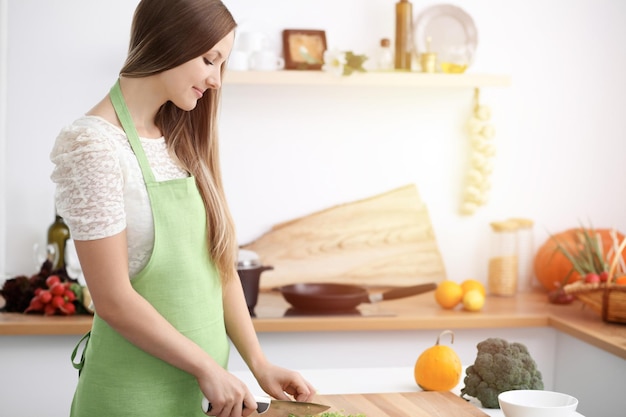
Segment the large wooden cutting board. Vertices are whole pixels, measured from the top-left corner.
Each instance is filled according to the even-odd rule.
[[[408,185],[382,194],[358,201],[343,204],[303,217],[277,225],[256,240],[241,247],[257,253],[264,265],[272,265],[274,269],[262,273],[260,283],[262,289],[268,289],[282,285],[304,282],[336,282],[368,286],[406,286],[429,282],[438,282],[445,278],[445,271],[426,206],[421,200],[415,185]]]
[[[371,394],[321,395],[315,395],[314,402],[332,406],[328,411],[340,412],[346,415],[352,414],[357,415],[361,413],[368,417],[489,417],[486,413],[451,392],[430,392],[422,391],[420,392]]]

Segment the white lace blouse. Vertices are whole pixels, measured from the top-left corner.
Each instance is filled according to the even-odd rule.
[[[50,179],[56,184],[55,201],[57,212],[68,224],[72,240],[92,240],[112,236],[126,229],[128,243],[129,275],[134,276],[146,265],[154,243],[154,233],[153,220],[147,192],[139,165],[123,130],[102,118],[95,116],[84,116],[62,129],[57,138],[50,157],[55,166]],[[180,168],[170,156],[166,148],[165,139],[161,137],[156,139],[140,138],[145,154],[157,181],[164,181],[188,176],[187,172]]]

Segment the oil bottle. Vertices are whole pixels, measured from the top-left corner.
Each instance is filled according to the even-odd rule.
[[[57,252],[56,262],[51,269],[54,271],[65,268],[65,253],[66,243],[70,236],[69,228],[61,216],[55,213],[55,220],[49,227],[47,237],[48,244],[53,246]]]

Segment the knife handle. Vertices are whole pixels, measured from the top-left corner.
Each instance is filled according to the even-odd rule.
[[[253,396],[257,404],[257,408],[256,410],[258,414],[262,414],[266,412],[269,408],[271,403],[271,398],[262,396]],[[202,410],[206,413],[211,411],[212,407],[210,403],[206,397],[203,397],[202,404]]]

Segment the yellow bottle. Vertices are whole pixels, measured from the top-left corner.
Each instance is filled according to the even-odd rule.
[[[401,0],[396,4],[395,47],[395,69],[410,71],[411,69],[412,53],[411,36],[412,24],[412,4],[407,0]]]

